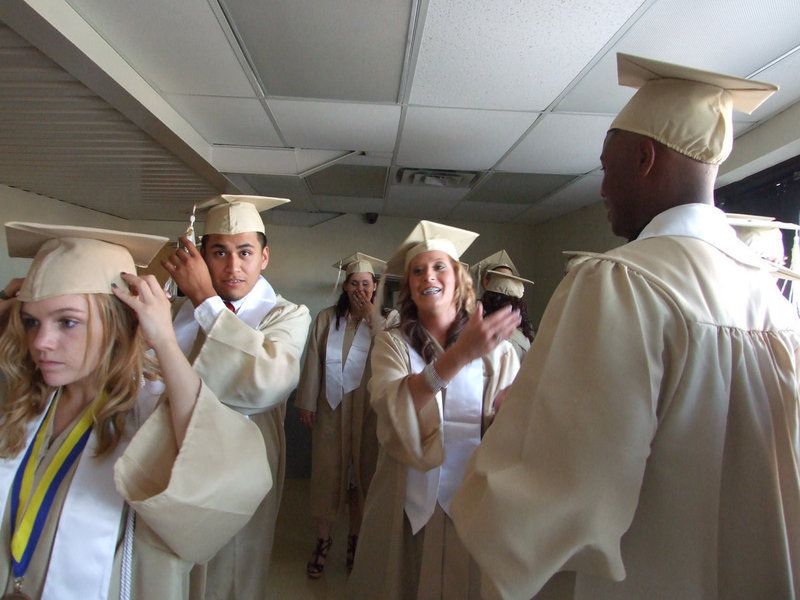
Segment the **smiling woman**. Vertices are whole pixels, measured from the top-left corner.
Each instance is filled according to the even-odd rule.
[[[458,258],[478,235],[472,232],[424,221],[415,228],[387,264],[384,274],[402,275],[400,295],[400,325],[378,335],[371,356],[370,399],[377,415],[380,449],[376,471],[366,501],[362,532],[348,589],[348,598],[385,600],[418,597],[423,589],[426,597],[478,598],[479,571],[456,538],[448,514],[450,500],[460,481],[467,457],[479,443],[497,408],[503,389],[510,384],[520,366],[516,354],[507,340],[519,323],[519,313],[503,309],[485,318],[475,298],[471,277]]]
[[[10,256],[35,257],[26,278],[8,283],[0,301],[0,365],[7,379],[0,393],[0,555],[0,591],[8,597],[54,599],[188,597],[188,572],[194,563],[207,561],[248,519],[270,486],[259,429],[245,418],[221,405],[202,383],[180,351],[171,325],[168,299],[153,276],[135,277],[136,264],[146,265],[164,243],[166,238],[79,227],[60,227],[28,223],[6,223]],[[233,470],[244,470],[241,487],[226,477]],[[160,394],[166,390],[166,401],[155,407]],[[145,353],[150,346],[157,361]]]

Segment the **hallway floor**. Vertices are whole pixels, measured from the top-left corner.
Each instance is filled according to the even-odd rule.
[[[315,541],[315,527],[308,509],[309,478],[286,478],[284,485],[283,495],[276,530],[272,560],[269,576],[270,592],[266,600],[344,600],[347,575],[345,563],[347,538],[347,515],[345,510],[332,530],[333,544],[327,559],[324,574],[319,579],[313,580],[306,575],[306,564],[311,556]]]

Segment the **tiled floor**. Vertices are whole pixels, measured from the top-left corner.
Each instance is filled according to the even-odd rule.
[[[310,557],[315,541],[315,527],[308,510],[308,492],[309,480],[305,478],[286,478],[274,543],[272,563],[269,574],[270,592],[266,600],[343,600],[347,574],[345,564],[347,537],[347,516],[345,510],[332,530],[333,545],[327,559],[323,576],[315,581],[306,576],[306,564]]]

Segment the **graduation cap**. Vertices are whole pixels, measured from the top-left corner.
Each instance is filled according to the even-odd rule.
[[[112,282],[123,288],[127,286],[120,277],[121,272],[136,273],[136,266],[146,267],[163,245],[168,241],[167,237],[76,226],[66,226],[19,222],[7,222],[5,226],[9,256],[34,259],[17,298],[24,302],[31,302],[66,294],[102,293],[112,294]]]
[[[795,224],[776,221],[773,217],[732,213],[727,213],[726,217],[729,225],[733,227],[738,237],[757,254],[763,259],[773,264],[778,269],[773,273],[776,277],[796,281],[800,280],[800,274],[796,269],[798,258],[798,234],[800,226]],[[785,253],[782,230],[794,231],[790,263],[790,269],[784,266]]]
[[[615,118],[610,128],[634,132],[651,138],[682,154],[704,163],[721,164],[731,152],[733,137],[732,110],[750,114],[779,88],[775,85],[701,70],[626,54],[617,53],[618,77],[620,85],[638,88],[637,92]]]
[[[367,272],[375,275],[377,269],[381,269],[386,265],[385,261],[365,254],[360,252],[356,252],[346,257],[341,259],[331,266],[345,272],[347,276],[353,273],[358,273]]]
[[[516,298],[522,298],[524,294],[524,283],[533,284],[533,281],[511,274],[490,269],[486,272],[491,275],[484,290],[502,294]]]
[[[483,259],[470,267],[470,273],[480,282],[489,270],[505,267],[511,270],[513,275],[519,275],[518,271],[507,252],[503,249]]]
[[[214,234],[233,235],[241,233],[256,232],[265,233],[265,226],[259,213],[289,202],[289,199],[260,196],[223,194],[207,201],[197,206],[197,210],[208,210],[204,230],[205,235]]]
[[[480,234],[474,232],[433,222],[422,220],[415,227],[405,240],[401,243],[392,256],[387,262],[384,274],[403,275],[410,261],[416,256],[424,252],[436,250],[441,251],[458,262],[460,257]]]

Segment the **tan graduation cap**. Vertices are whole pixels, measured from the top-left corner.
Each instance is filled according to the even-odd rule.
[[[7,222],[5,226],[9,256],[34,259],[17,298],[24,302],[32,302],[66,294],[100,293],[112,294],[112,282],[121,287],[127,286],[120,277],[121,272],[136,273],[136,266],[147,266],[163,245],[168,241],[166,237],[76,226],[65,226],[20,222]]]
[[[610,128],[634,132],[656,140],[684,155],[704,163],[721,164],[731,152],[733,139],[732,110],[750,114],[779,88],[775,85],[696,69],[625,54],[617,53],[619,84],[639,89],[613,121]]]
[[[780,278],[800,280],[800,274],[795,270],[799,252],[798,247],[798,232],[800,232],[800,226],[795,224],[776,221],[773,217],[732,213],[727,213],[726,217],[729,225],[733,227],[738,237],[759,256],[778,268],[773,274]],[[794,231],[793,245],[791,253],[790,268],[783,266],[785,253],[782,230]]]
[[[223,194],[197,206],[198,211],[208,209],[208,211],[203,232],[206,235],[213,234],[234,235],[242,233],[256,232],[265,233],[265,227],[260,213],[289,202],[289,199],[260,196]]]
[[[385,261],[365,254],[360,252],[356,252],[346,257],[341,259],[331,266],[345,272],[348,276],[354,273],[362,273],[366,272],[375,275],[377,269],[381,269],[386,265]]]
[[[480,282],[489,270],[505,267],[510,269],[514,275],[519,275],[518,271],[510,257],[506,251],[502,249],[476,263],[470,267],[470,273]]]
[[[458,262],[460,257],[480,234],[474,232],[425,220],[420,221],[387,262],[384,274],[403,275],[410,261],[416,256],[424,252],[436,250],[443,252]]]
[[[486,271],[491,276],[485,287],[485,290],[517,298],[522,298],[524,294],[524,283],[533,284],[533,281],[507,273],[491,270]]]

